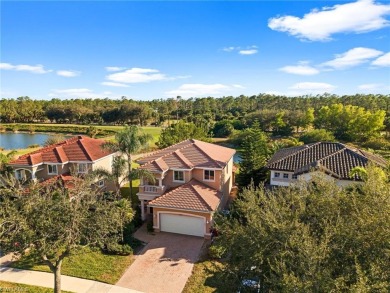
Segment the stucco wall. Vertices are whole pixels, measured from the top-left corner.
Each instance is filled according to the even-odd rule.
[[[222,171],[220,170],[214,170],[214,181],[208,181],[204,180],[204,169],[196,169],[196,168],[192,170],[192,174],[193,178],[194,178],[208,186],[215,189],[219,191],[222,191],[221,186],[221,181]]]

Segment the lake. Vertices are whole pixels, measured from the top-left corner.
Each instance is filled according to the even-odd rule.
[[[0,133],[0,147],[6,149],[23,149],[28,147],[29,145],[38,144],[42,146],[49,136],[54,134],[38,133],[31,134],[29,133],[23,133],[3,132],[5,133]]]

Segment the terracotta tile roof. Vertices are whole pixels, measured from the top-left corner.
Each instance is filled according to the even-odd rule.
[[[136,161],[142,165],[140,168],[146,169],[152,172],[162,172],[168,169],[191,169],[195,167],[212,168],[223,168],[235,153],[235,150],[209,143],[208,143],[193,139],[189,139],[164,149],[158,151]],[[158,164],[155,163],[159,160]]]
[[[93,161],[104,157],[113,152],[103,150],[101,147],[105,140],[91,138],[83,136],[76,136],[56,144],[48,146],[27,154],[21,156],[8,164],[13,165],[35,165],[41,163],[63,163],[69,161]]]
[[[69,173],[65,173],[65,174],[58,175],[54,177],[47,179],[39,183],[42,185],[50,185],[55,183],[61,181],[65,188],[72,188],[74,185],[74,181],[76,180],[80,180],[82,179],[73,176]]]
[[[223,193],[211,188],[193,178],[192,180],[172,190],[167,192],[159,197],[149,202],[149,205],[153,207],[159,207],[180,209],[207,212],[215,211],[218,207]]]
[[[385,159],[371,153],[357,149],[352,148],[340,143],[324,142],[319,142],[296,147],[283,149],[275,153],[273,157],[269,161],[267,165],[268,169],[294,172],[296,175],[308,172],[313,169],[321,170],[336,178],[347,180],[351,180],[349,174],[353,168],[358,166],[365,167],[371,162],[379,165],[385,167],[387,163]],[[357,176],[353,179],[362,179]]]

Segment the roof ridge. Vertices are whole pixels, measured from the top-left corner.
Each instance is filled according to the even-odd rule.
[[[273,162],[270,164],[274,164],[279,162],[290,157],[306,150],[313,147],[314,146],[319,144],[323,142],[317,142],[315,143],[310,144],[306,145],[303,145],[304,148],[293,153],[281,158],[280,159]],[[292,146],[291,148],[293,148]]]
[[[85,146],[82,141],[82,139],[80,139],[76,142],[79,142],[81,144],[82,148],[82,150],[91,161],[93,161],[92,157],[91,156],[88,152]]]
[[[192,163],[187,159],[181,151],[179,148],[178,150],[176,150],[173,154],[177,156],[186,166],[187,164],[187,167],[191,167]]]
[[[194,146],[197,148],[203,153],[210,159],[214,162],[220,167],[222,168],[221,164],[220,164],[215,160],[212,158],[202,149],[194,142]]]
[[[173,150],[175,151],[170,152],[150,161],[148,161],[144,164],[141,166],[145,166],[150,164],[158,159],[163,159],[165,157],[174,153],[178,150],[181,150],[190,146],[196,143],[192,142],[191,143],[180,148]],[[189,141],[193,140],[192,139],[188,139],[184,141],[183,141],[171,146],[155,152],[154,153],[155,154],[159,152],[172,147],[179,144],[184,142],[188,140]],[[152,154],[148,155],[151,156],[154,154],[152,153]],[[148,157],[147,155],[146,159]]]
[[[211,206],[209,204],[201,195],[192,184],[189,184],[193,181],[199,184],[200,185],[202,185],[207,186],[205,187],[212,189],[199,181],[193,178],[194,179],[192,179],[185,184],[187,184],[193,189],[198,197],[199,198],[204,202],[209,209],[209,210],[213,210]]]
[[[326,159],[331,157],[335,155],[345,151],[348,150],[353,151],[349,149],[344,145],[340,143],[338,143],[344,147],[339,150],[327,155],[328,156],[326,156],[322,158],[317,160],[319,162]]]
[[[74,136],[70,138],[68,138],[68,139],[55,144],[48,145],[41,148],[32,152],[28,153],[18,157],[18,159],[22,159],[27,158],[32,155],[45,152],[45,151],[55,149],[53,148],[67,144],[73,143],[80,139],[83,136]]]

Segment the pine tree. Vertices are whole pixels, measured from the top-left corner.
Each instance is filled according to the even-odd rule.
[[[260,182],[266,180],[266,173],[265,166],[269,153],[267,145],[267,136],[261,129],[258,121],[255,121],[250,129],[245,130],[246,134],[243,143],[242,160],[240,163],[240,172],[237,179],[238,184],[242,188],[247,186],[253,181],[256,187]]]

